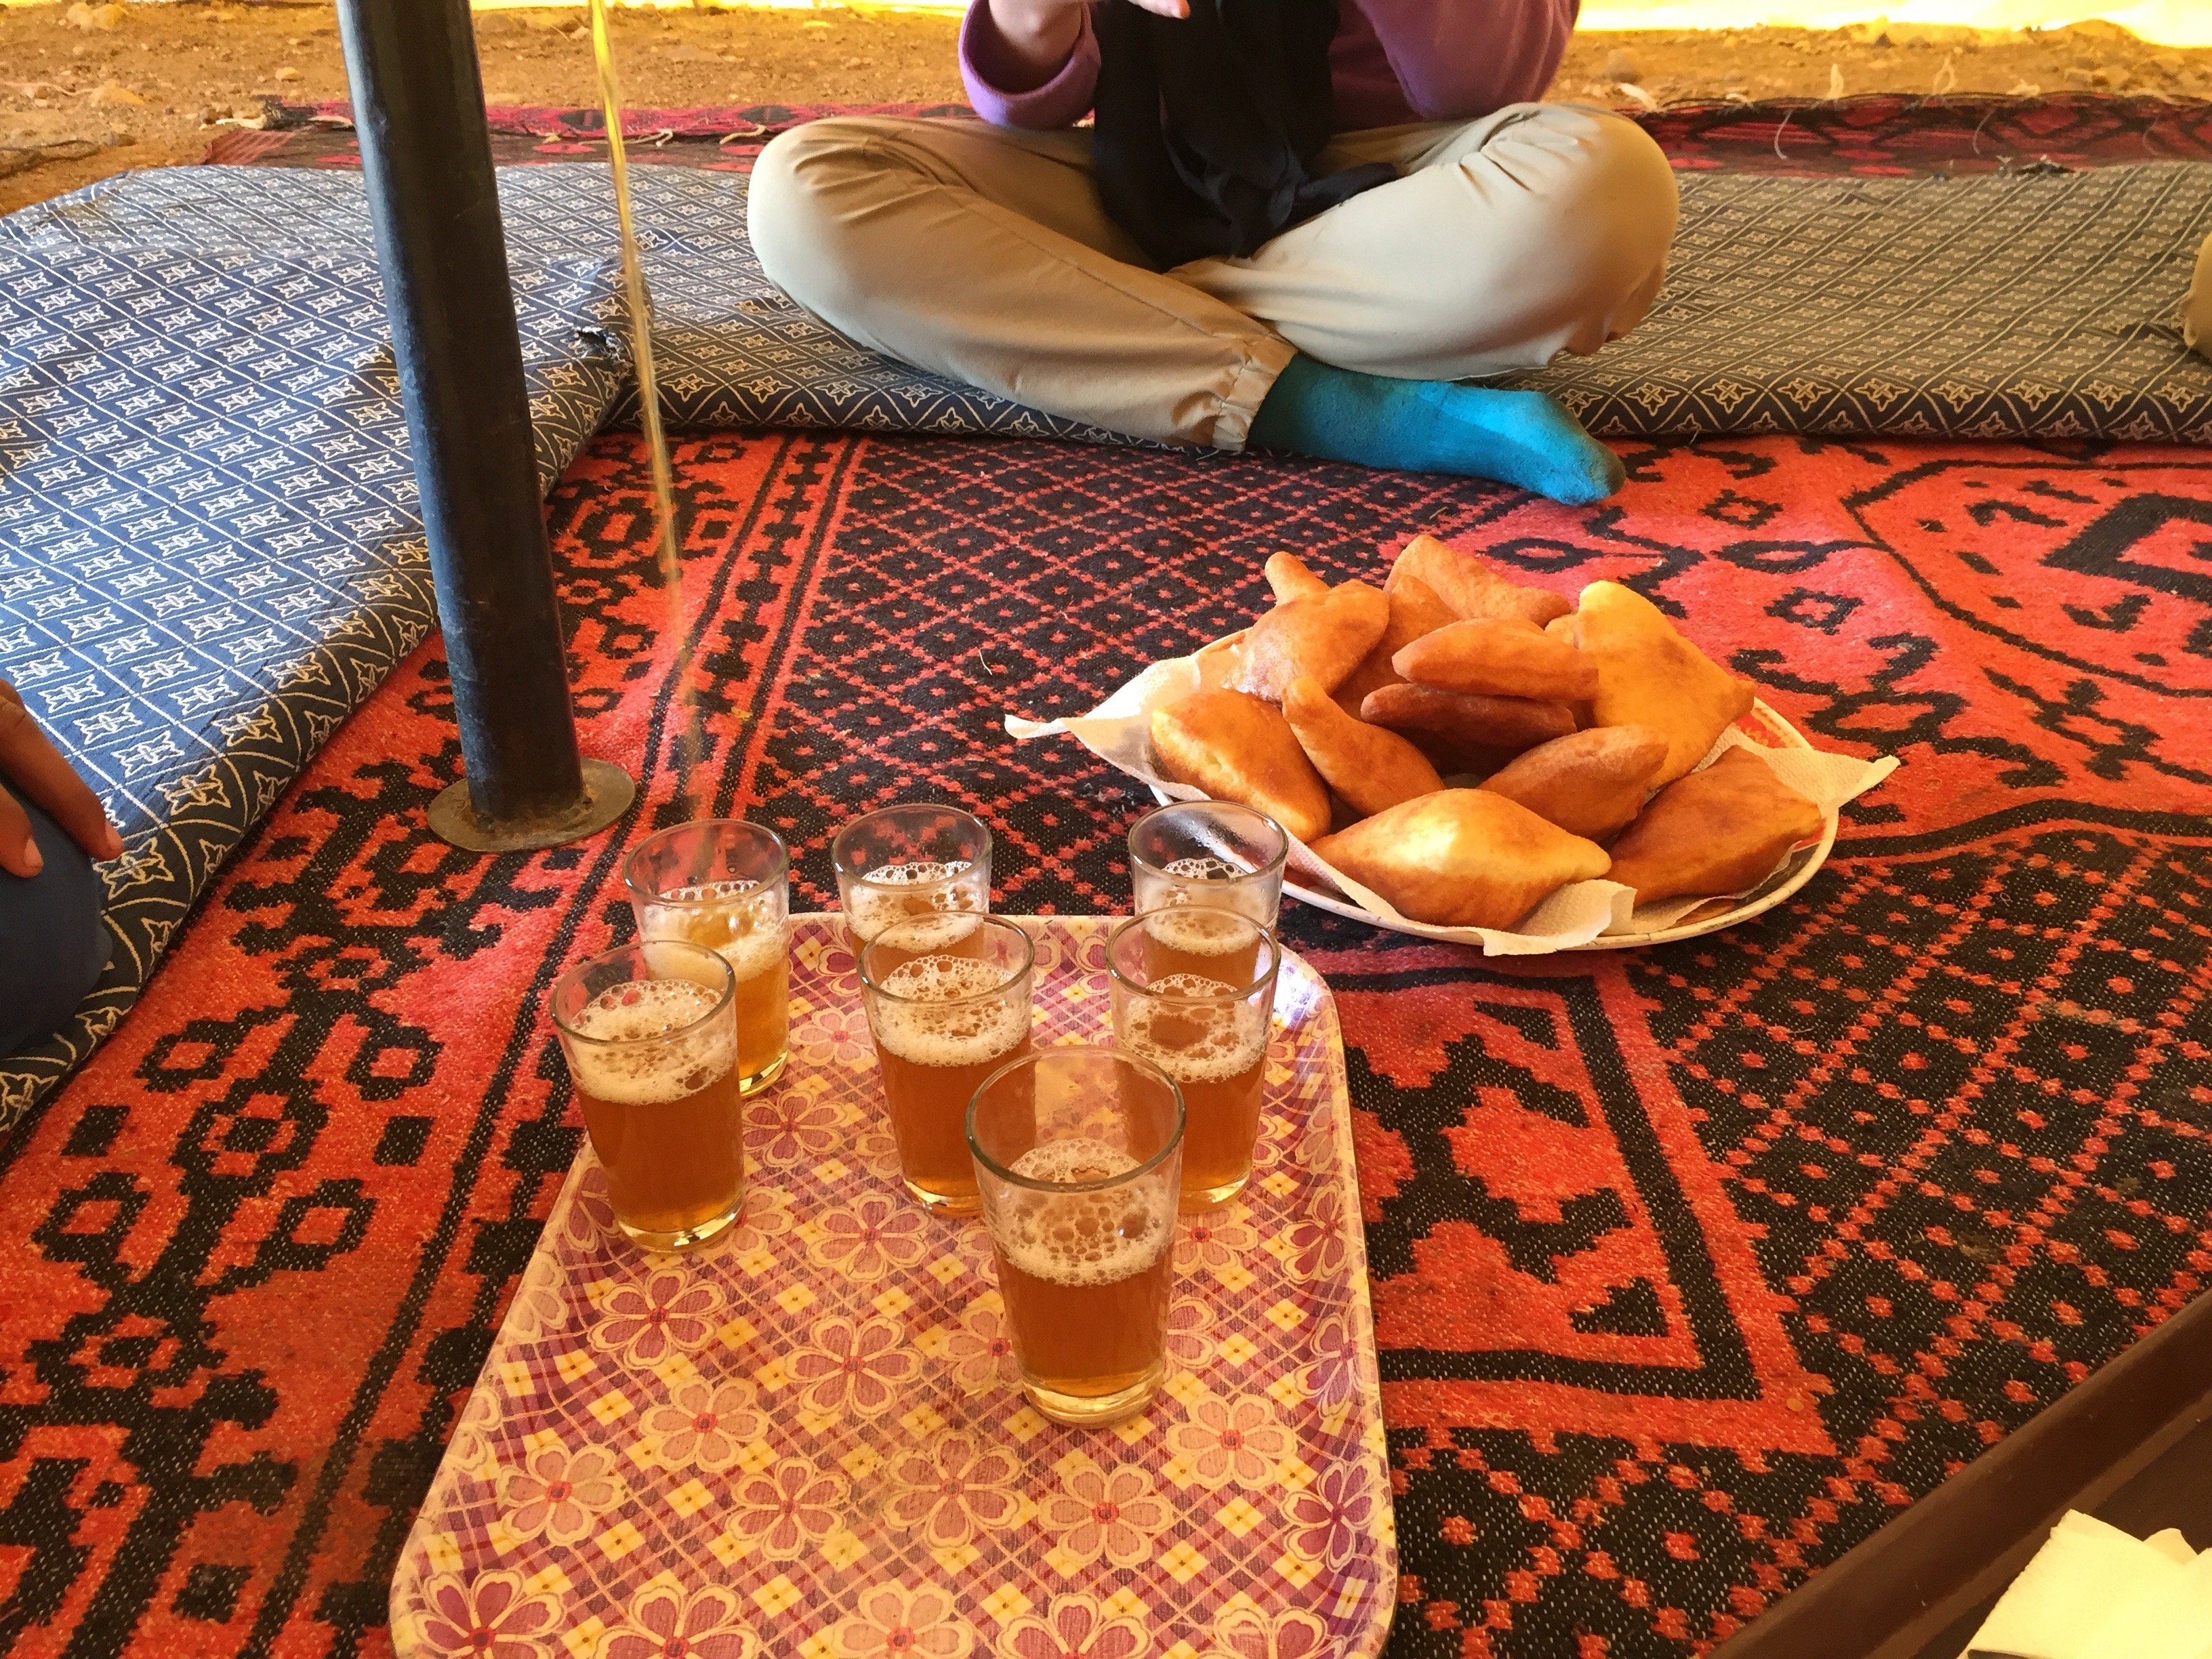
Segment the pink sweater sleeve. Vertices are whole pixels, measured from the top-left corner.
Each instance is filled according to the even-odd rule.
[[[1368,20],[1413,112],[1425,120],[1473,118],[1508,104],[1538,100],[1552,78],[1575,27],[1580,0],[1340,0],[1340,5],[1357,6]]]
[[[1009,79],[1007,48],[990,15],[988,0],[972,0],[960,36],[961,70],[970,103],[983,119],[994,125],[1033,129],[1067,127],[1074,125],[1091,108],[1099,64],[1098,48],[1087,5],[1082,13],[1081,31],[1067,61],[1049,81],[1028,91],[1006,91]]]

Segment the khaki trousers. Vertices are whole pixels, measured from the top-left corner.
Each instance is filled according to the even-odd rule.
[[[1089,131],[1024,131],[960,121],[855,117],[820,119],[779,135],[761,155],[750,188],[750,234],[768,275],[808,309],[877,351],[1052,413],[1162,441],[1241,449],[1259,404],[1295,350],[1344,368],[1403,378],[1457,380],[1540,368],[1561,352],[1588,354],[1635,326],[1657,292],[1677,219],[1676,185],[1661,150],[1632,122],[1585,106],[1527,103],[1466,123],[1419,125],[1342,135],[1323,155],[1322,171],[1389,159],[1403,174],[1284,232],[1248,258],[1208,258],[1161,272],[1105,211],[1091,183]]]

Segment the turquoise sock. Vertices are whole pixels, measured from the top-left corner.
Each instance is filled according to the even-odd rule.
[[[1248,444],[1383,469],[1467,476],[1504,482],[1571,505],[1593,502],[1615,493],[1626,479],[1619,457],[1589,435],[1574,418],[1546,394],[1443,381],[1395,379],[1339,369],[1301,353],[1283,370],[1252,422]]]

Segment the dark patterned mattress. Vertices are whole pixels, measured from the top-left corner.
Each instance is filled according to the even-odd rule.
[[[2212,164],[2168,161],[2079,173],[1990,174],[1963,178],[1790,178],[1725,173],[1682,177],[1683,217],[1673,266],[1653,311],[1632,335],[1589,358],[1567,360],[1516,383],[1552,391],[1595,433],[1613,438],[1798,432],[1839,436],[1911,435],[2034,440],[2094,437],[2212,445],[2212,363],[2184,346],[2179,316],[2197,249],[2212,232]]]

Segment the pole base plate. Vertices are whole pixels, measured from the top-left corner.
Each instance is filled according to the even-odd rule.
[[[499,853],[543,849],[580,840],[605,828],[627,811],[635,796],[635,785],[626,772],[608,762],[586,758],[581,763],[584,791],[580,801],[566,811],[511,821],[489,822],[477,817],[465,778],[444,789],[432,802],[428,811],[428,827],[442,840],[465,851]]]

